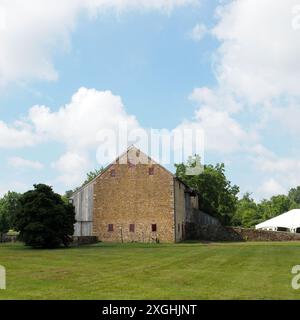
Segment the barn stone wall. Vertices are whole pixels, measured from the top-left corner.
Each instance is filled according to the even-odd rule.
[[[71,244],[72,246],[76,246],[92,244],[97,243],[98,241],[97,237],[93,236],[73,236],[72,240],[73,240]]]
[[[93,235],[98,237],[99,241],[124,242],[175,242],[174,217],[174,178],[169,172],[159,165],[152,162],[146,163],[130,164],[120,158],[117,163],[112,164],[106,171],[95,180],[94,189],[93,230]],[[152,224],[156,224],[157,228],[157,232],[152,232]],[[154,167],[154,174],[149,176],[149,168]],[[130,231],[130,224],[134,224],[134,232]],[[109,225],[113,225],[111,229],[109,231]]]
[[[230,227],[225,227],[221,225],[200,225],[192,223],[186,224],[187,231],[186,231],[189,236],[189,240],[221,241],[281,241],[300,241],[300,234],[291,233],[285,232],[280,232],[260,230],[240,228]]]

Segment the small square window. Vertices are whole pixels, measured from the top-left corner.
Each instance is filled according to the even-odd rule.
[[[135,224],[130,224],[129,227],[129,231],[131,232],[135,232]]]
[[[108,224],[108,232],[113,232],[113,224]]]
[[[149,175],[154,175],[154,167],[150,167],[149,170]]]
[[[152,224],[152,232],[156,232],[157,230],[157,225],[156,224]]]
[[[116,176],[116,172],[115,169],[112,169],[110,172],[111,177],[115,177]]]

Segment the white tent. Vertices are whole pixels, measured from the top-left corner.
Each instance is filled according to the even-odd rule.
[[[256,224],[256,229],[270,230],[277,231],[287,231],[297,233],[295,232],[300,233],[300,209],[295,209],[288,212],[282,214],[266,221],[257,225]]]

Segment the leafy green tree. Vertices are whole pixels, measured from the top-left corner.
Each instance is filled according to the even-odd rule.
[[[71,197],[74,191],[73,190],[70,190],[66,191],[64,195],[61,196],[62,199],[65,204],[68,204]]]
[[[17,228],[20,232],[20,237],[25,243],[27,245],[37,248],[54,248],[63,245],[68,246],[72,239],[72,236],[74,232],[75,214],[73,205],[64,203],[60,195],[53,192],[52,187],[42,184],[34,185],[34,190],[31,190],[23,194],[20,199],[21,209],[17,214]]]
[[[300,186],[293,188],[289,191],[288,196],[291,202],[290,210],[291,209],[295,209],[300,208]]]
[[[292,202],[287,195],[278,195],[277,196],[273,196],[270,200],[264,200],[259,204],[258,205],[259,210],[262,217],[263,221],[270,219],[290,210],[292,205]]]
[[[20,209],[20,200],[21,194],[16,192],[12,192],[10,191],[4,195],[0,200],[0,220],[2,221],[2,225],[8,225],[8,230],[9,229],[15,229],[16,221],[16,215],[17,213]],[[7,229],[7,227],[5,228],[2,229]]]
[[[197,155],[190,157],[186,164],[176,164],[176,176],[192,188],[198,191],[199,195],[199,205],[201,210],[218,218],[224,224],[230,224],[231,219],[235,212],[237,207],[238,199],[237,195],[239,191],[239,187],[235,185],[232,185],[225,175],[225,164],[209,165],[203,165],[203,173],[192,175],[187,174],[187,170],[199,166],[201,158]]]
[[[88,174],[87,172],[87,176],[85,182],[84,181],[83,186],[87,184],[94,179],[101,173],[103,172],[104,168],[102,167],[99,169],[94,169],[94,170],[89,172]]]
[[[262,221],[262,216],[261,216],[256,203],[252,197],[251,199],[251,195],[250,193],[246,193],[238,202],[237,209],[233,217],[232,218],[231,224],[234,226],[241,226],[247,228],[255,227],[254,226]]]
[[[1,239],[1,234],[6,233],[8,232],[10,228],[9,229],[9,224],[8,219],[6,214],[2,212],[0,212],[0,237]]]

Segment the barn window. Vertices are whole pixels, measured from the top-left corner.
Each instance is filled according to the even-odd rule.
[[[152,224],[152,232],[156,232],[157,230],[157,225],[156,224]]]
[[[154,167],[150,167],[149,170],[149,175],[154,175]]]
[[[129,231],[131,232],[135,232],[135,224],[130,224],[129,227]]]
[[[113,232],[113,224],[108,224],[108,232]]]
[[[115,177],[116,176],[116,172],[115,169],[112,169],[110,172],[111,177]]]

